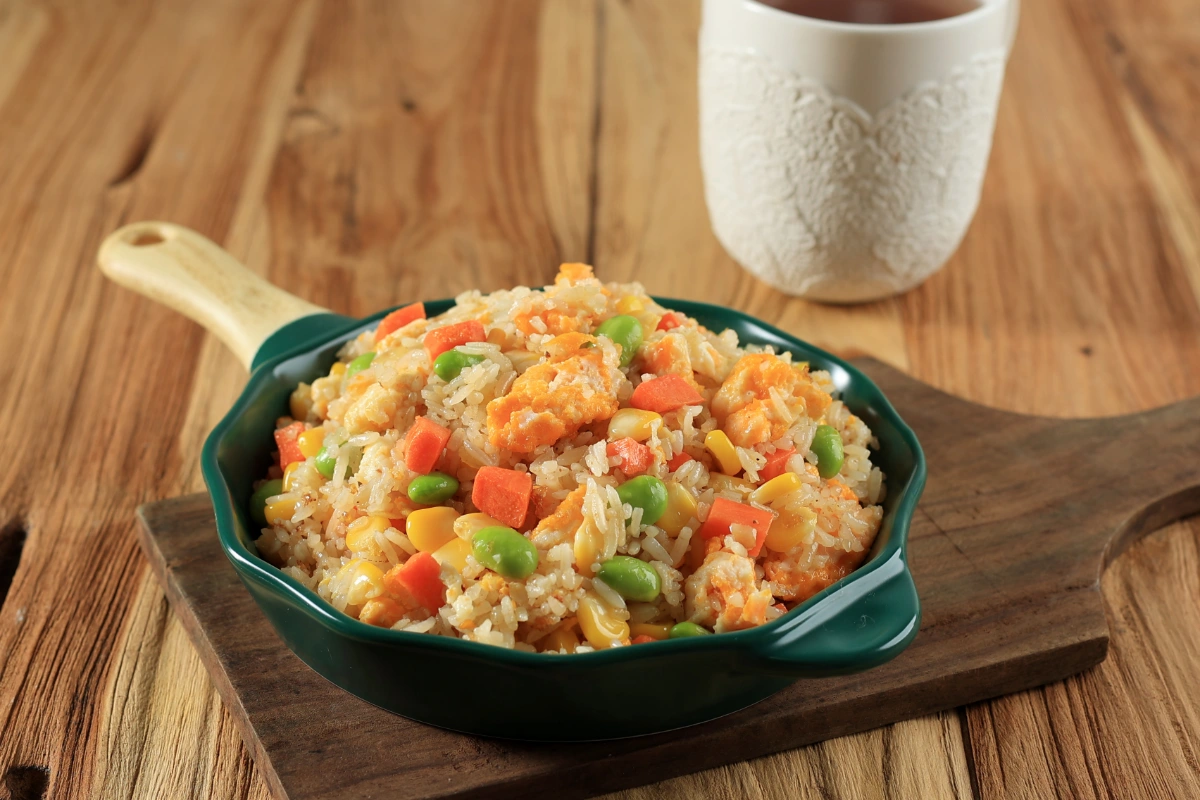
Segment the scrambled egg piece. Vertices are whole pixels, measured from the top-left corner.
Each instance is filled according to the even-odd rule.
[[[594,315],[590,310],[567,301],[551,292],[532,294],[522,301],[522,307],[513,317],[514,326],[527,336],[537,332],[556,336],[566,333],[581,331],[591,328],[595,321]],[[556,288],[566,289],[586,281],[598,285],[591,266],[581,263],[563,263],[554,283]]]
[[[582,485],[574,489],[559,503],[554,511],[539,522],[535,529],[534,534],[542,533],[548,530],[555,530],[563,532],[573,532],[582,524],[584,516],[583,511],[584,499],[586,492],[586,485]]]
[[[584,520],[583,506],[587,486],[583,485],[573,490],[561,501],[553,511],[540,520],[529,537],[542,549],[547,549],[564,541],[571,541]]]
[[[748,447],[775,440],[785,435],[796,418],[803,414],[818,420],[832,403],[832,398],[812,381],[808,374],[807,365],[791,365],[772,353],[747,354],[738,360],[712,400],[712,412],[734,445]],[[772,398],[772,388],[777,396]]]
[[[564,263],[560,265],[559,272],[555,280],[555,285],[560,287],[567,286],[571,286],[584,281],[594,279],[594,275],[593,268],[589,265],[581,263]]]
[[[663,337],[660,341],[644,345],[641,351],[641,357],[644,370],[659,376],[673,374],[681,376],[699,391],[701,388],[696,381],[687,343],[682,335],[672,333]]]
[[[384,433],[393,428],[403,428],[411,424],[417,406],[420,402],[420,391],[425,381],[429,363],[422,349],[411,351],[393,350],[378,354],[371,367],[350,379],[342,395],[328,404],[328,418],[344,426],[352,434],[369,431]]]
[[[371,342],[370,347],[378,353],[402,348],[402,339],[417,339],[429,330],[430,320],[426,318],[419,318],[396,330],[378,342]]]
[[[756,586],[754,559],[724,551],[709,554],[702,566],[687,579],[685,584],[686,610],[690,621],[713,629],[718,633],[743,629],[765,624],[767,610],[773,601],[770,589]]]
[[[820,544],[815,537],[806,537],[785,553],[768,551],[762,562],[764,574],[776,597],[792,602],[803,601],[856,570],[865,559],[877,533],[883,510],[877,506],[864,509],[851,487],[835,478],[830,480],[824,494],[839,501],[840,509],[817,509],[819,529],[837,532],[845,515],[855,515],[867,523],[865,530],[859,533],[851,529],[852,539],[845,539],[842,534],[834,533],[834,544]]]
[[[770,582],[776,596],[785,601],[796,602],[806,600],[857,569],[867,555],[867,550],[851,552],[829,548],[829,558],[823,566],[817,568],[801,569],[787,554],[769,553],[763,563],[765,578]]]
[[[493,400],[487,405],[487,426],[490,443],[495,447],[515,453],[528,454],[543,445],[551,444],[565,436],[574,435],[581,427],[594,421],[610,418],[618,409],[615,378],[619,373],[615,347],[601,347],[594,336],[573,332],[557,336],[545,345],[547,360],[530,368],[515,380],[508,394]]]

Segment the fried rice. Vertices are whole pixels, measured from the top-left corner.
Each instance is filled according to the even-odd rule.
[[[741,345],[734,331],[713,332],[652,300],[639,284],[600,283],[587,265],[564,264],[553,286],[461,295],[446,313],[427,319],[420,303],[397,312],[345,345],[328,375],[296,387],[288,416],[277,420],[279,456],[251,502],[262,531],[255,542],[260,555],[347,615],[373,625],[538,652],[571,653],[651,642],[677,635],[738,630],[765,624],[853,571],[863,562],[881,525],[884,476],[871,462],[872,432],[837,397],[829,375],[764,346]],[[514,543],[535,565],[529,573],[496,560],[483,539],[516,533],[529,544]],[[654,504],[625,502],[621,488],[639,475],[659,493]],[[616,340],[597,328],[614,317],[636,320],[635,340]],[[452,494],[432,503],[413,500],[427,472]],[[641,576],[643,591],[602,575],[621,575],[609,561]],[[822,425],[834,429],[838,442],[813,444]],[[460,370],[433,368],[439,357]]]

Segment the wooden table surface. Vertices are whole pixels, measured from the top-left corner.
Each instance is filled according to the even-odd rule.
[[[104,281],[92,265],[99,240],[123,222],[159,217],[199,228],[279,285],[315,302],[355,316],[406,300],[550,281],[560,261],[589,260],[604,279],[639,280],[656,293],[731,304],[842,354],[870,353],[947,391],[1002,408],[1066,417],[1142,410],[1200,393],[1200,17],[1192,0],[1041,0],[1026,3],[981,208],[962,247],[945,270],[907,296],[855,308],[824,307],[785,297],[744,274],[720,248],[707,225],[697,153],[695,63],[698,4],[687,0],[430,0],[426,2],[0,0],[0,384],[0,601],[0,797],[265,798],[266,788],[135,544],[133,510],[140,503],[200,489],[199,445],[245,380],[233,357],[191,322]],[[622,797],[1200,797],[1200,527],[1192,520],[1156,532],[1118,558],[1102,578],[1113,634],[1109,659],[1090,673],[1039,690],[625,793]]]

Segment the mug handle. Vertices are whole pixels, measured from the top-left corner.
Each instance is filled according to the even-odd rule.
[[[287,324],[301,318],[331,312],[277,288],[250,270],[217,244],[193,230],[167,222],[145,221],[124,226],[108,236],[100,246],[97,257],[100,270],[113,281],[184,314],[217,336],[249,371],[259,348],[272,334]]]

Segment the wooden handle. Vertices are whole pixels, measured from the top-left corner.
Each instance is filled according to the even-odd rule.
[[[328,311],[275,287],[251,271],[218,245],[195,231],[167,222],[147,221],[128,225],[111,234],[101,245],[97,257],[100,270],[115,282],[170,307],[197,322],[221,339],[248,370],[259,347],[270,335],[284,325],[299,318]]]

